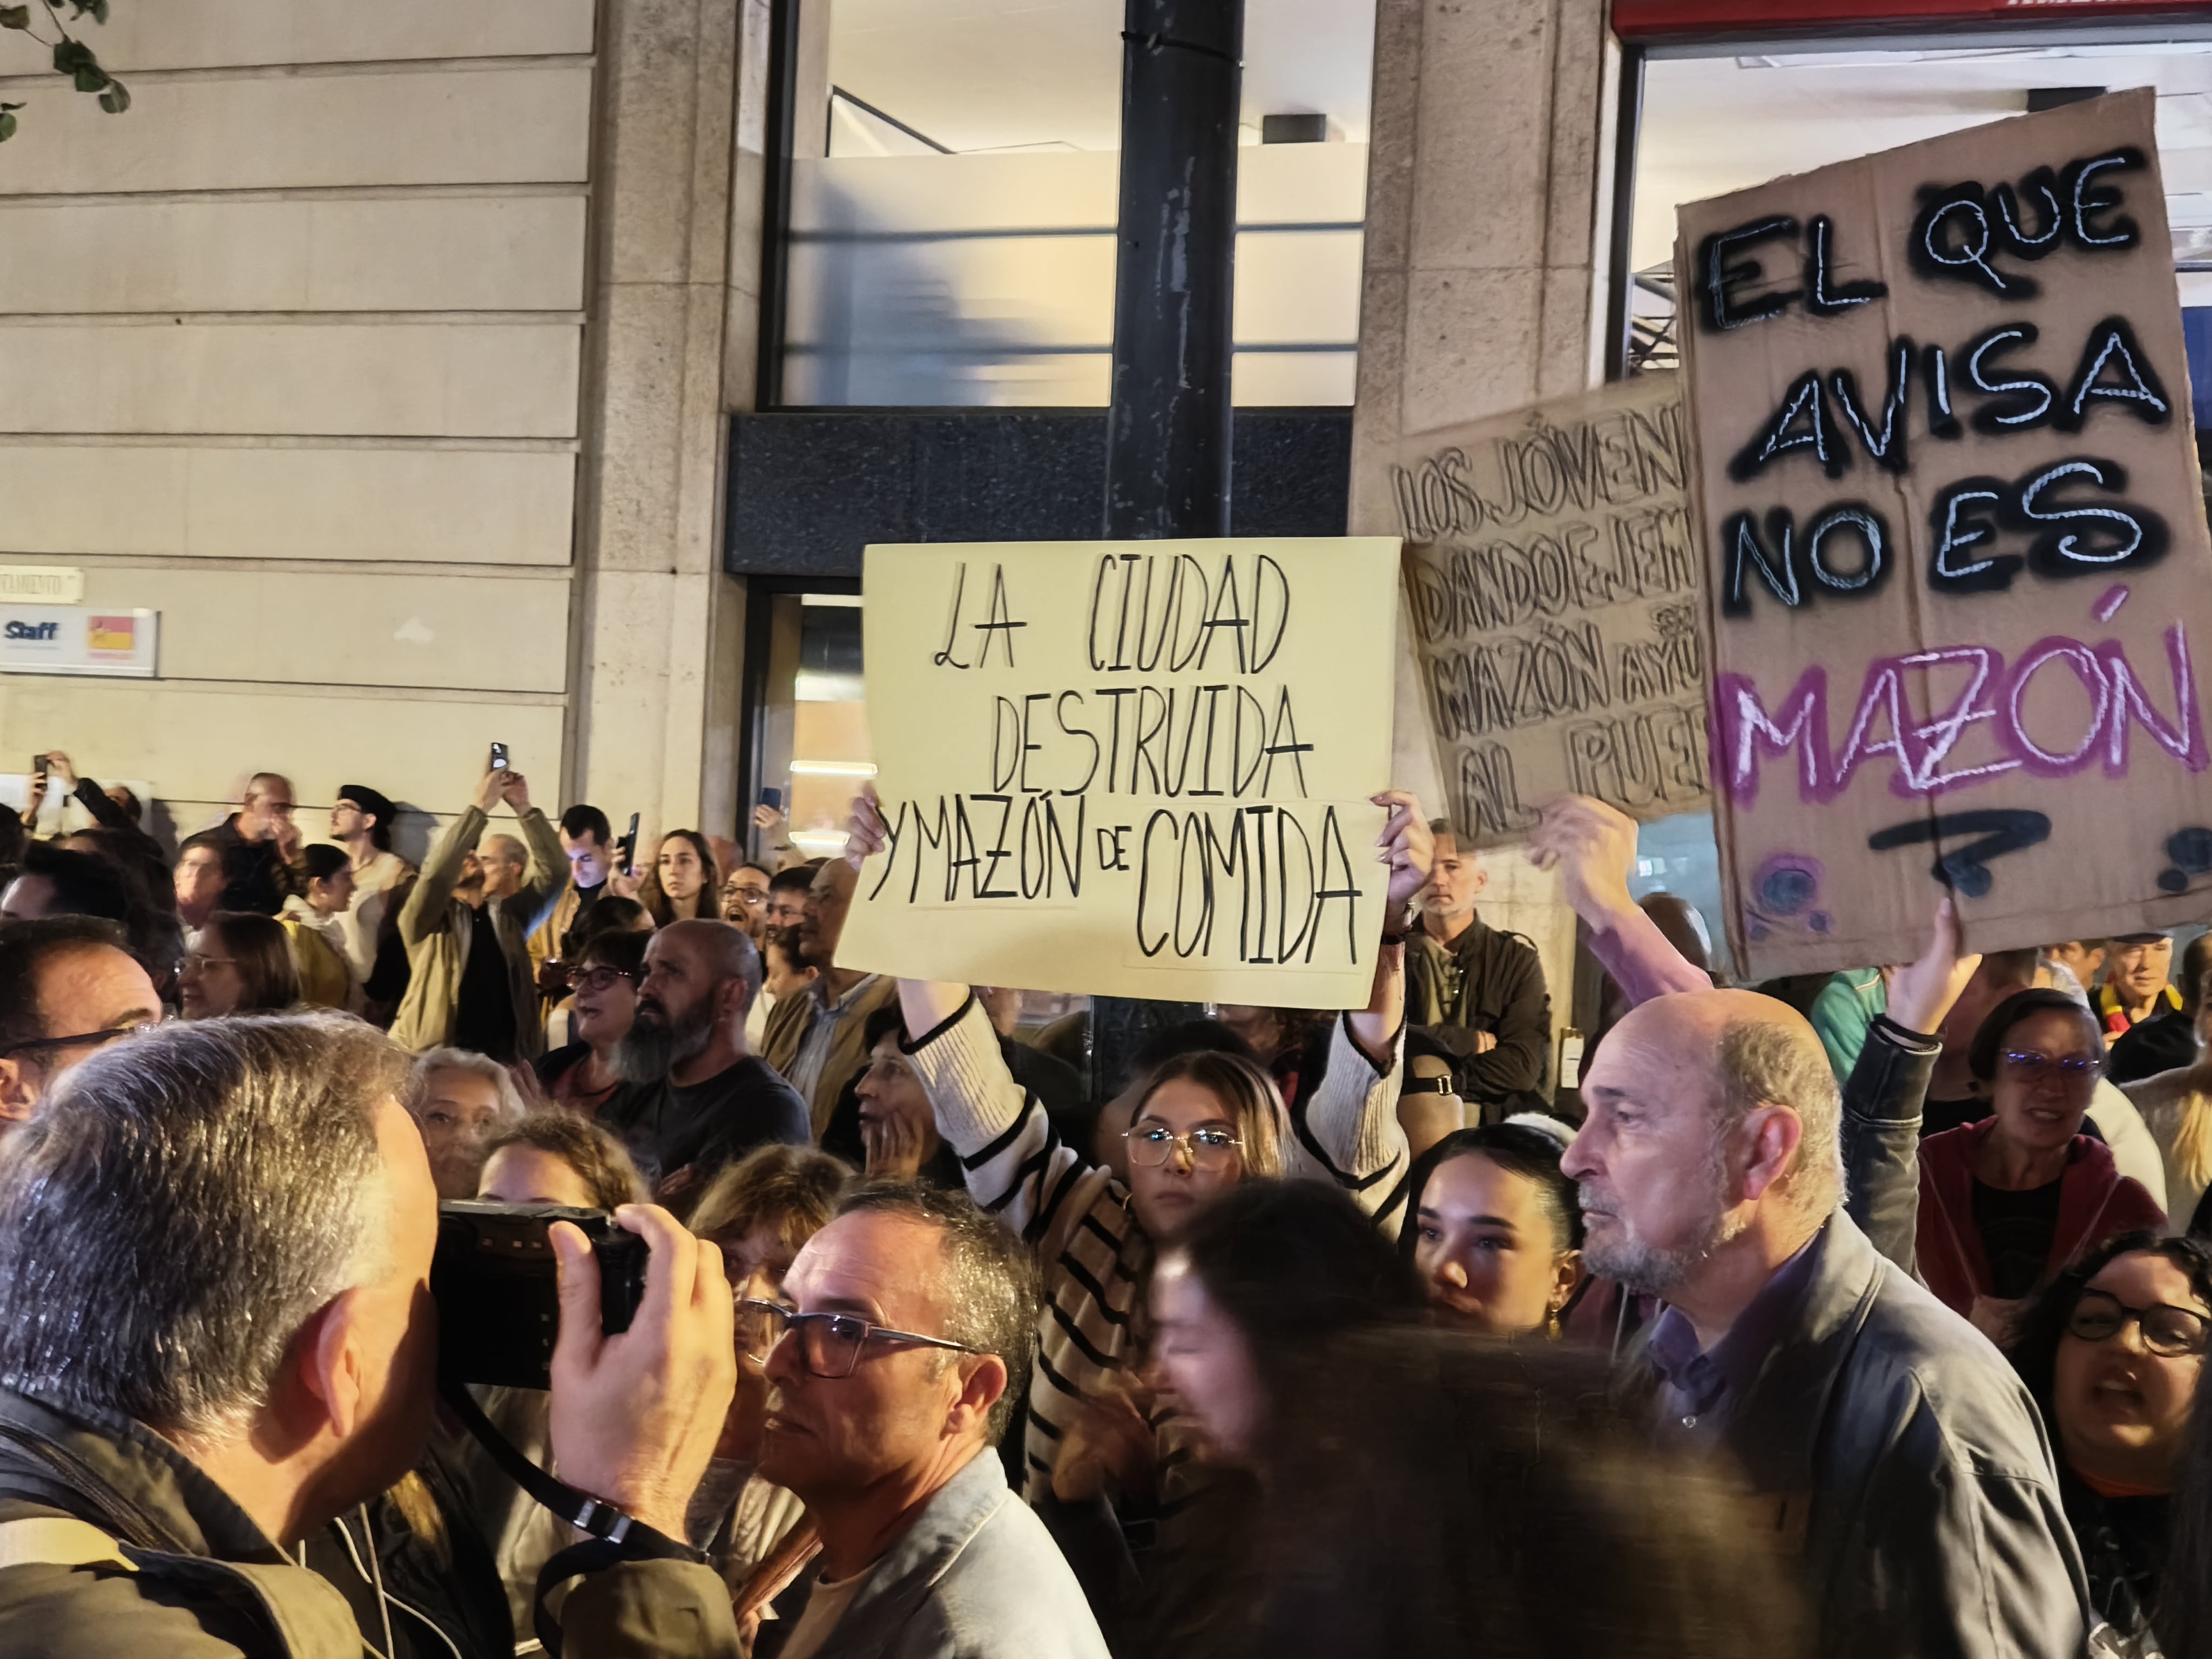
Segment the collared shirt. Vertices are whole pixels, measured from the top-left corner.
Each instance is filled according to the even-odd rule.
[[[813,1099],[838,1028],[861,995],[876,982],[878,975],[871,974],[856,983],[842,996],[832,1000],[827,993],[826,981],[818,980],[808,988],[817,1006],[793,1065],[788,1081],[804,1100]]]
[[[1658,1401],[1662,1430],[1685,1432],[1698,1443],[1708,1443],[1723,1430],[1756,1381],[1780,1334],[1796,1312],[1814,1279],[1828,1229],[1825,1226],[1779,1268],[1711,1349],[1699,1352],[1694,1326],[1677,1307],[1667,1307],[1655,1322],[1646,1352],[1661,1380]]]

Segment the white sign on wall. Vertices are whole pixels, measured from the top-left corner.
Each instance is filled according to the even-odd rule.
[[[159,613],[153,611],[0,603],[0,672],[144,678],[155,677]]]
[[[84,586],[83,571],[77,568],[0,564],[0,603],[17,602],[73,606],[82,601]]]

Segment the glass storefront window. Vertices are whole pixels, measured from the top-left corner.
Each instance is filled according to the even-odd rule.
[[[788,234],[782,398],[787,406],[1099,406],[1108,401],[1115,274],[1122,13],[1121,0],[971,0],[956,9],[934,0],[801,0],[803,35]],[[1348,404],[1354,390],[1373,0],[1249,0],[1236,296],[1235,399],[1242,405]],[[1261,143],[1267,115],[1320,115],[1321,142]]]

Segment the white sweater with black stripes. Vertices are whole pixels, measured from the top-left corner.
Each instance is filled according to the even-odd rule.
[[[995,1033],[980,1005],[972,997],[958,1014],[915,1044],[911,1058],[933,1103],[939,1131],[961,1158],[970,1196],[1037,1249],[1045,1297],[1025,1428],[1026,1492],[1032,1501],[1048,1492],[1059,1442],[1089,1397],[1116,1371],[1136,1362],[1131,1321],[1152,1251],[1123,1185],[1080,1149],[1058,1139],[1040,1101],[1026,1097],[1003,1062]],[[1382,1071],[1352,1042],[1346,1024],[1339,1020],[1320,1085],[1292,1111],[1284,1141],[1286,1176],[1336,1180],[1395,1237],[1403,1213],[1409,1152],[1395,1113],[1402,1061],[1402,1031],[1394,1043],[1391,1066]]]

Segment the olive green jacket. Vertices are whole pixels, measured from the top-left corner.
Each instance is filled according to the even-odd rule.
[[[344,1597],[318,1574],[293,1564],[214,1481],[174,1447],[137,1422],[115,1415],[89,1423],[15,1391],[0,1388],[0,1659],[106,1659],[141,1655],[183,1659],[362,1659],[362,1638]],[[660,1561],[623,1565],[584,1577],[562,1608],[568,1659],[736,1659],[738,1650],[727,1589],[709,1567]],[[89,1524],[29,1532],[10,1522],[70,1520]]]
[[[477,909],[454,896],[465,855],[475,849],[489,824],[486,813],[472,805],[445,831],[433,848],[402,910],[398,927],[410,963],[411,977],[391,1035],[400,1046],[417,1054],[449,1041],[474,927],[490,916],[506,960],[515,1011],[518,1059],[533,1060],[544,1051],[544,1026],[538,1008],[527,936],[549,915],[570,880],[568,866],[556,833],[542,811],[533,806],[520,816],[518,826],[530,856],[523,886],[514,895]]]

